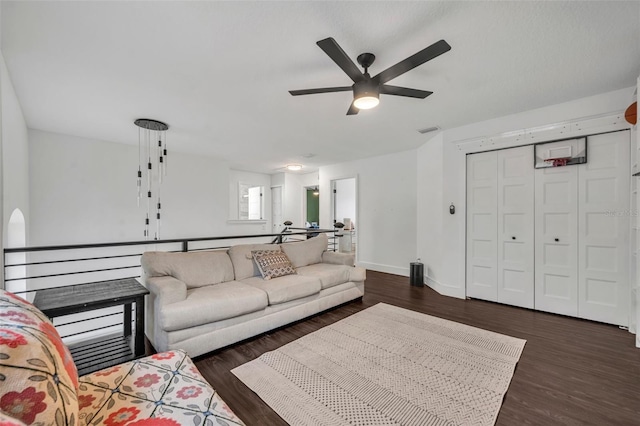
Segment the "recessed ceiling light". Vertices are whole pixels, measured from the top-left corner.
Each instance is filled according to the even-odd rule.
[[[303,166],[300,164],[289,164],[286,166],[287,170],[292,171],[297,171],[301,170]]]

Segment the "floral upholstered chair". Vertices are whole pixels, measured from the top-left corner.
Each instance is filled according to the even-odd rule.
[[[201,375],[189,357],[183,351],[171,351],[128,362],[78,378],[77,371],[68,349],[51,323],[35,306],[8,292],[0,290],[0,426],[29,424],[48,425],[105,425],[109,426],[174,425],[212,425],[230,426],[243,424]]]

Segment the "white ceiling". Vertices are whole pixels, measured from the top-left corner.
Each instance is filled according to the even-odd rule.
[[[442,1],[408,2],[162,2],[138,1],[118,2],[2,2],[2,50],[29,128],[137,145],[136,118],[149,117],[169,123],[169,148],[226,159],[232,168],[272,173],[288,163],[303,163],[308,171],[319,166],[419,147],[429,138],[416,130],[436,125],[449,128],[635,85],[640,69],[640,2],[582,1],[554,2],[464,2]],[[350,85],[351,81],[315,43],[331,35],[354,61],[358,54],[371,51],[378,58],[370,70],[372,76],[442,38],[452,46],[452,50],[389,83],[435,92],[424,100],[382,95],[379,107],[350,117],[345,115],[351,101],[350,92],[292,97],[287,90]]]

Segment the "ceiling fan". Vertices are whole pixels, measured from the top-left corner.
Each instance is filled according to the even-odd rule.
[[[372,77],[368,74],[368,68],[374,63],[375,55],[371,53],[362,53],[357,58],[357,62],[365,69],[362,73],[333,38],[330,37],[317,42],[318,46],[350,77],[354,84],[350,86],[334,87],[288,91],[294,96],[323,93],[353,91],[354,99],[346,115],[356,115],[360,109],[369,109],[378,105],[380,94],[400,96],[423,99],[432,94],[433,92],[384,84],[397,77],[450,50],[451,46],[445,41],[441,40],[392,66]]]

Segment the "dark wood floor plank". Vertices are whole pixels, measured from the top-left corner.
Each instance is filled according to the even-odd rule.
[[[640,350],[635,348],[633,335],[614,326],[475,300],[464,300],[441,296],[429,288],[410,287],[408,278],[368,271],[365,294],[362,300],[350,303],[308,319],[195,359],[197,367],[235,412],[249,425],[285,425],[287,424],[229,371],[234,368],[296,339],[366,308],[382,302],[527,340],[525,348],[512,380],[496,424],[500,426],[525,425],[633,425],[640,426]]]

